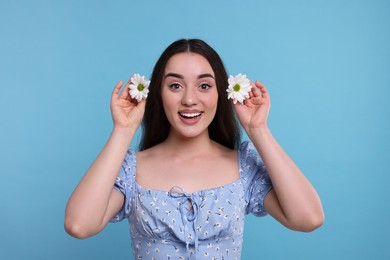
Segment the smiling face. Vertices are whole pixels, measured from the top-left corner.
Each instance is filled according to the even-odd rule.
[[[201,135],[208,135],[208,128],[214,117],[217,109],[218,95],[214,72],[209,63],[204,57],[198,54],[185,52],[176,54],[169,59],[165,68],[161,89],[161,94],[164,111],[171,126],[170,130],[170,134],[177,134],[183,137],[189,138]]]

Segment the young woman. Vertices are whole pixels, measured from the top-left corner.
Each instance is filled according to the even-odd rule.
[[[123,83],[119,82],[114,89],[111,101],[111,108],[114,125],[110,138],[71,196],[66,209],[65,228],[68,233],[77,238],[85,238],[96,234],[102,230],[109,221],[115,222],[127,218],[130,225],[133,252],[136,259],[240,259],[245,215],[250,213],[261,217],[268,213],[289,229],[306,232],[314,230],[323,223],[324,215],[320,200],[315,190],[299,169],[278,144],[267,126],[267,119],[270,106],[270,98],[266,87],[258,81],[253,83],[249,98],[242,103],[233,104],[226,98],[227,74],[219,55],[201,39],[177,40],[165,50],[157,62],[152,74],[149,97],[139,102],[131,98],[128,91],[129,81],[120,94]],[[130,143],[143,120],[143,134],[139,153],[128,149]],[[240,143],[240,129],[236,117],[251,141]]]

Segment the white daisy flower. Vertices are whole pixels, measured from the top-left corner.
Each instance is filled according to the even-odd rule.
[[[228,94],[228,99],[232,99],[234,104],[238,102],[243,103],[243,101],[247,98],[249,98],[249,91],[250,93],[252,87],[248,78],[244,75],[240,73],[238,75],[234,76],[230,76],[228,80],[229,85],[227,90]]]
[[[149,92],[148,88],[150,83],[150,80],[147,79],[139,74],[136,74],[130,79],[131,83],[129,86],[129,91],[131,98],[136,99],[139,103],[142,99],[146,99]]]

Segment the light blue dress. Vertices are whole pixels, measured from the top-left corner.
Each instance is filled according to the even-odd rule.
[[[129,150],[116,180],[115,188],[124,194],[125,200],[123,207],[110,222],[117,222],[127,218],[129,222],[133,253],[136,259],[232,259],[240,259],[241,253],[245,215],[251,213],[257,216],[263,216],[267,214],[264,209],[263,202],[266,195],[273,187],[263,162],[252,143],[244,141],[240,146],[238,152],[238,158],[240,178],[235,182],[219,187],[200,191],[189,194],[179,187],[174,187],[168,192],[164,191],[144,189],[135,181],[136,169],[136,155],[134,151]]]

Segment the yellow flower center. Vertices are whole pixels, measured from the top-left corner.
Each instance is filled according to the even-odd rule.
[[[143,91],[144,87],[144,85],[143,84],[139,84],[137,87],[138,91]]]
[[[239,84],[235,84],[233,87],[233,89],[235,92],[239,92],[240,90],[240,85]]]

